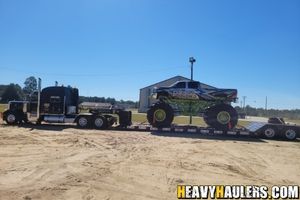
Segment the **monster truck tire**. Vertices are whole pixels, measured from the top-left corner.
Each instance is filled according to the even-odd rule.
[[[170,127],[171,124],[174,118],[174,113],[172,107],[167,104],[162,102],[158,102],[150,107],[150,108],[147,112],[147,118],[149,123],[154,127],[162,128],[163,127]]]
[[[203,117],[205,122],[211,127],[216,128],[214,129],[226,131],[235,127],[238,121],[238,115],[236,111],[231,105],[224,104],[220,104],[215,106],[214,106],[207,109],[205,112]]]

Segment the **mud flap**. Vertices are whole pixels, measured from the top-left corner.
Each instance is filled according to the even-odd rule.
[[[122,111],[122,110],[118,112],[119,119],[119,123],[121,127],[126,127],[132,125],[132,115],[131,111]]]

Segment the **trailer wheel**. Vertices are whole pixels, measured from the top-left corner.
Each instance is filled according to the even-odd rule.
[[[17,115],[13,112],[9,111],[5,116],[5,120],[7,124],[12,125],[16,124],[18,120],[17,119]]]
[[[86,116],[79,116],[79,118],[77,120],[77,126],[80,128],[88,128],[89,124],[89,118]]]
[[[221,130],[226,131],[235,127],[238,121],[238,115],[236,111],[231,105],[224,104],[221,104],[214,106],[207,109],[204,114],[203,118],[206,123],[210,126],[219,130]]]
[[[154,127],[162,128],[163,127],[170,127],[171,124],[174,118],[174,113],[172,107],[167,104],[162,102],[159,102],[150,107],[150,108],[147,112],[147,118],[149,123]]]
[[[97,129],[106,129],[108,125],[107,119],[103,116],[98,116],[94,118],[94,127]]]
[[[272,139],[276,137],[276,135],[277,129],[274,127],[266,127],[263,131],[263,136],[268,139]]]
[[[291,128],[287,128],[284,132],[284,135],[287,140],[295,140],[297,137],[297,133],[295,129]]]

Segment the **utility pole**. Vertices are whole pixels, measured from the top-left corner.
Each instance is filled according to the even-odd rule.
[[[189,60],[189,61],[191,64],[191,81],[193,81],[193,63],[197,61],[196,60],[194,57],[190,57]],[[191,114],[192,110],[192,107],[191,102],[189,106],[190,111],[190,115],[189,124],[192,124],[192,112]]]
[[[193,81],[193,63],[196,62],[195,58],[194,57],[190,57],[189,60],[189,61],[191,64],[191,81]]]

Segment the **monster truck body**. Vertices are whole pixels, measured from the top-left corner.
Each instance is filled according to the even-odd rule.
[[[231,102],[235,102],[237,98],[237,89],[222,89],[209,86],[210,87],[202,87],[201,83],[197,81],[179,81],[168,87],[162,87],[154,89],[152,97],[158,100],[155,104],[151,106],[147,113],[148,120],[151,125],[158,127],[163,127],[170,126],[173,120],[174,114],[191,115],[199,115],[200,113],[204,113],[203,117],[206,123],[210,126],[218,129],[227,130],[233,128],[237,123],[237,113],[234,108],[230,104]]]

